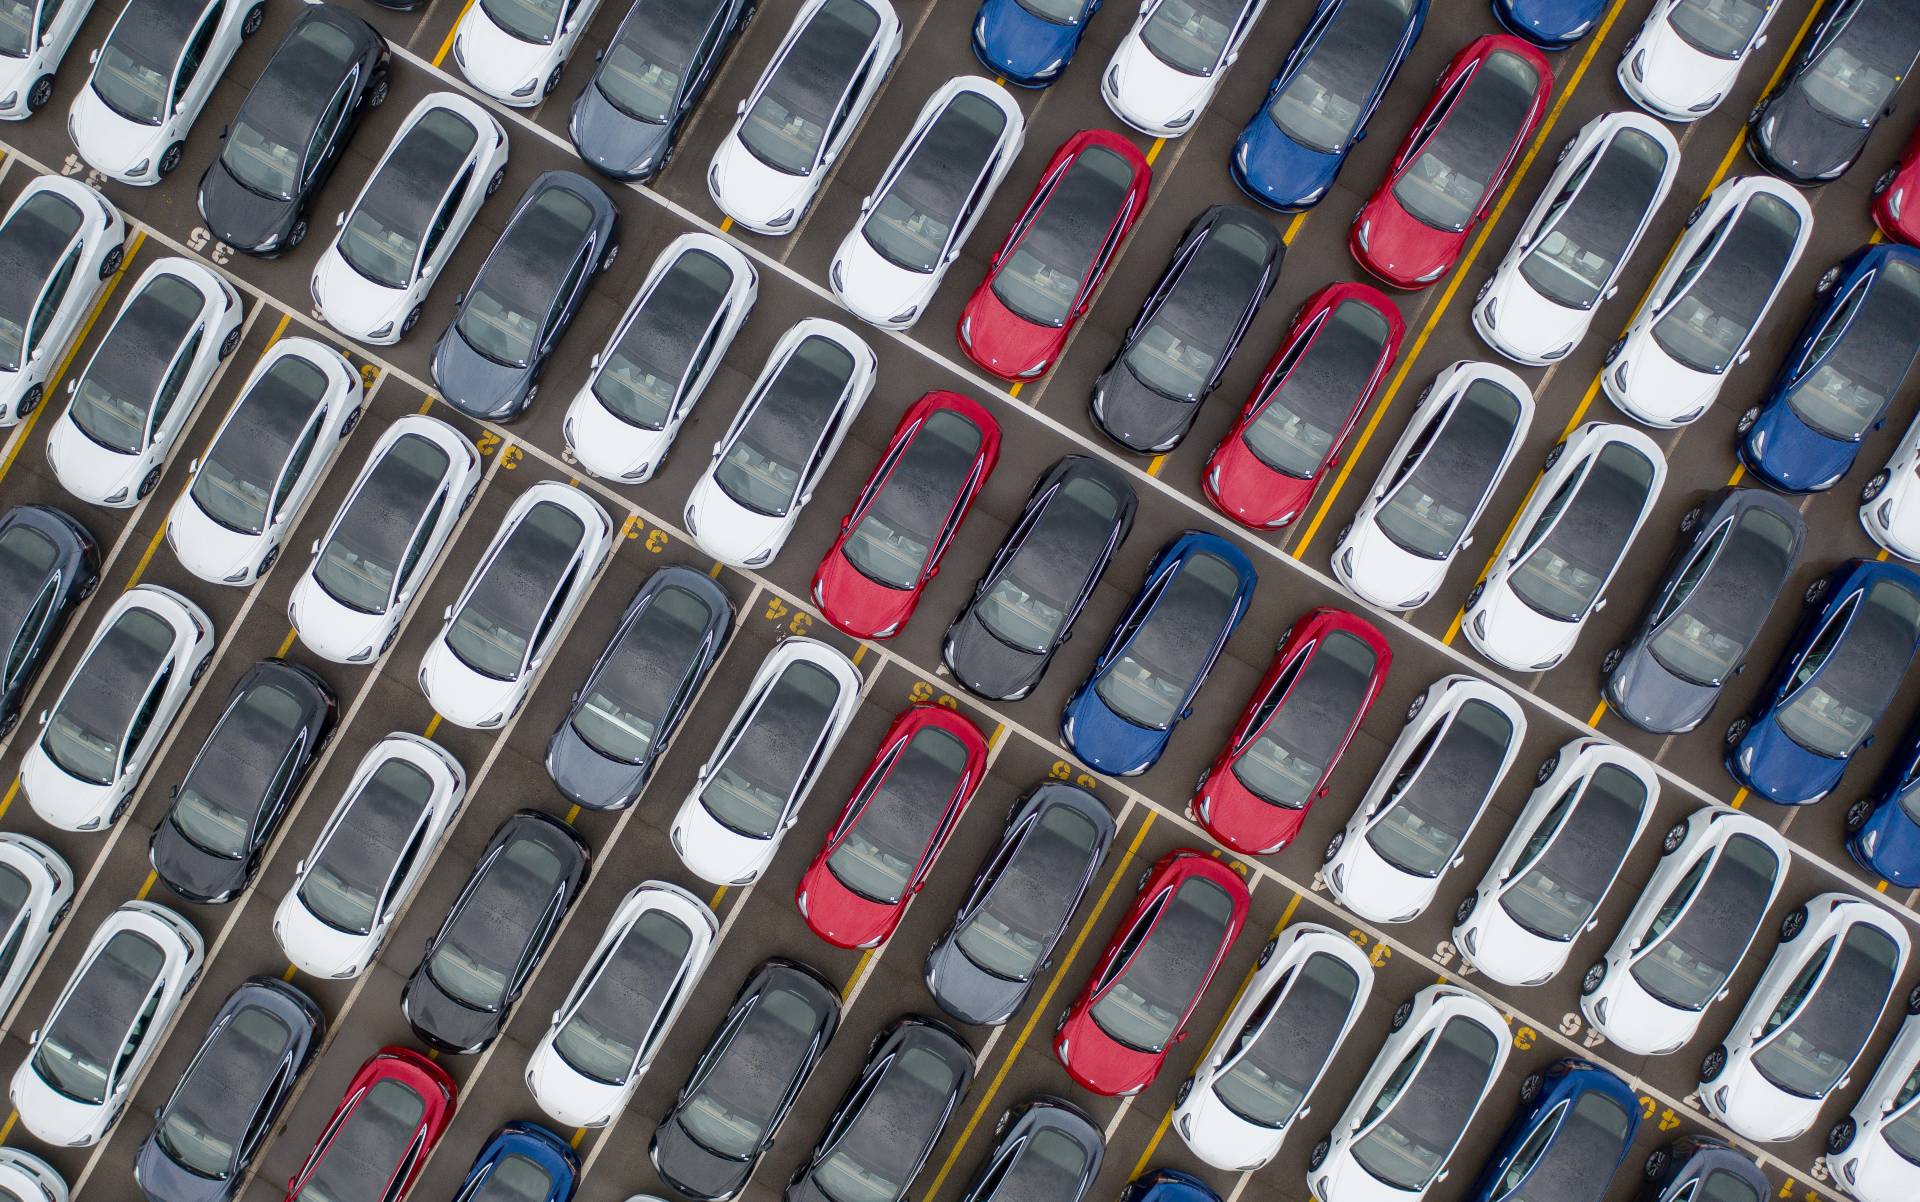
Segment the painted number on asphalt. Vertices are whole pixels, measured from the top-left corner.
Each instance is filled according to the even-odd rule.
[[[1067,761],[1055,759],[1049,770],[1049,776],[1053,779],[1071,782],[1080,788],[1091,791],[1099,785],[1097,779],[1089,773],[1076,771]]]
[[[85,182],[89,185],[97,188],[102,185],[103,179],[99,171],[89,168],[77,155],[69,154],[64,161],[62,167],[62,174],[69,177],[85,173]]]
[[[1657,1122],[1658,1130],[1662,1132],[1672,1131],[1680,1126],[1681,1119],[1671,1108],[1661,1107],[1654,1097],[1642,1095],[1639,1100],[1644,1121]]]
[[[621,532],[623,539],[630,540],[639,540],[645,532],[644,546],[650,553],[659,554],[671,543],[668,534],[660,528],[648,528],[638,514],[630,513],[624,521]]]
[[[206,255],[214,264],[224,266],[230,262],[234,250],[227,244],[214,238],[205,227],[196,226],[189,235],[188,244],[194,251]]]
[[[1477,970],[1458,951],[1454,944],[1449,941],[1443,940],[1436,945],[1433,958],[1438,965],[1449,969],[1462,978],[1472,976]],[[1318,878],[1316,873],[1316,888]]]
[[[1376,968],[1383,968],[1392,955],[1392,948],[1383,941],[1372,940],[1365,932],[1358,929],[1350,929],[1348,935],[1357,947],[1367,952],[1370,963]]]
[[[957,701],[952,695],[945,693],[937,693],[931,684],[925,681],[915,681],[909,690],[909,699],[916,704],[932,703],[951,710],[957,710]]]
[[[791,609],[785,602],[777,598],[770,598],[763,616],[766,620],[778,623],[786,618],[785,627],[790,634],[805,636],[808,632],[813,619],[810,614],[803,611]]]

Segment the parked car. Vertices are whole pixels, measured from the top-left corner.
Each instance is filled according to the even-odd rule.
[[[568,5],[468,5],[460,12],[453,28],[452,56],[465,78],[480,92],[503,105],[526,109],[539,104],[556,89],[567,60],[599,9],[600,0],[578,0]]]
[[[1906,204],[1920,180],[1920,138],[1910,136],[1896,162],[1882,173],[1872,186],[1869,212],[1878,230],[1886,237],[1909,246],[1920,245],[1920,228],[1911,217],[1904,215]]]
[[[13,732],[30,695],[76,610],[97,590],[100,577],[100,552],[96,540],[82,523],[54,506],[28,504],[13,506],[0,516],[0,644],[9,648],[5,663],[0,665],[0,739]]]
[[[910,620],[928,583],[939,571],[940,562],[998,461],[1001,439],[1000,426],[982,405],[958,393],[934,390],[913,403],[903,415],[873,471],[840,526],[840,532],[814,572],[810,592],[822,615],[837,628],[860,639],[892,638]]]
[[[1088,24],[1102,0],[1034,0],[1032,9],[1019,0],[983,0],[973,23],[970,44],[977,58],[990,70],[1020,87],[1043,88],[1058,78],[1076,51]]]
[[[1920,1108],[1920,1090],[1912,1086],[1920,1067],[1920,985],[1906,995],[1904,1020],[1853,1109],[1830,1128],[1825,1141],[1827,1164],[1832,1165],[1833,1180],[1846,1195],[1862,1202],[1897,1202],[1920,1185],[1920,1159],[1914,1155],[1913,1131]]]
[[[596,67],[571,108],[567,132],[578,155],[587,165],[615,179],[649,182],[666,170],[687,123],[757,8],[750,0],[635,0],[607,45],[596,57]]]
[[[1656,0],[1641,27],[1623,49],[1615,74],[1625,94],[1643,108],[1668,122],[1691,123],[1713,111],[1732,88],[1745,62],[1766,40],[1766,28],[1781,5],[1778,0],[1759,0],[1727,6],[1710,0]]]
[[[570,1202],[577,1187],[581,1170],[577,1156],[567,1140],[535,1122],[511,1121],[499,1128],[482,1147],[454,1198],[455,1202]]]
[[[1143,0],[1132,28],[1121,38],[1102,77],[1101,94],[1111,111],[1124,123],[1151,137],[1177,137],[1187,132],[1207,107],[1229,67],[1233,66],[1267,0],[1175,0]]]
[[[10,1016],[15,1002],[51,940],[52,933],[66,917],[75,895],[74,872],[57,852],[37,838],[12,832],[0,832],[0,1022]]]
[[[85,318],[93,310],[103,284],[122,268],[128,231],[123,216],[99,192],[76,179],[39,174],[22,189],[0,219],[0,254],[11,267],[0,281],[0,428],[22,422],[40,407],[56,367],[64,362]],[[55,20],[65,24],[90,6],[78,0],[56,6]],[[0,75],[16,60],[0,54]]]
[[[1854,860],[1871,873],[1902,889],[1920,887],[1920,721],[1909,726],[1869,794],[1851,801],[1844,813],[1845,845]]]
[[[1568,48],[1586,35],[1606,10],[1605,0],[1492,0],[1492,12],[1503,27],[1545,49],[1556,50]]]
[[[426,1056],[405,1047],[383,1047],[359,1067],[304,1163],[289,1182],[285,1202],[329,1202],[333,1199],[375,1197],[402,1202],[453,1118],[459,1086],[452,1076]]]
[[[1178,1169],[1158,1168],[1136,1177],[1121,1191],[1120,1202],[1220,1202],[1219,1195],[1197,1177]]]
[[[1910,562],[1920,562],[1920,506],[1915,500],[1920,491],[1913,483],[1920,475],[1920,418],[1915,418],[1909,425],[1883,469],[1867,480],[1861,489],[1858,519],[1868,537],[1887,552]]]
[[[1009,1202],[1028,1197],[1044,1197],[1053,1202],[1083,1202],[1098,1176],[1105,1153],[1104,1135],[1079,1108],[1061,1098],[1039,1094],[1004,1112],[995,1126],[996,1140],[973,1177],[960,1202]]]
[[[1668,1145],[1655,1148],[1647,1157],[1642,1171],[1646,1184],[1641,1196],[1647,1202],[1685,1202],[1694,1198],[1765,1199],[1774,1186],[1753,1159],[1719,1138],[1702,1132],[1686,1135]]]
[[[1527,43],[1507,35],[1487,35],[1469,44],[1452,59],[1390,165],[1386,177],[1355,215],[1348,246],[1360,266],[1397,288],[1421,288],[1439,279],[1457,263],[1474,228],[1486,217],[1521,152],[1541,122],[1553,84],[1553,72],[1542,54]]]
[[[22,121],[45,107],[53,98],[55,75],[80,28],[91,12],[92,0],[64,3],[59,0],[23,0],[18,20],[6,38],[7,55],[0,65],[0,89],[4,89],[4,103],[0,103],[0,120]],[[56,1172],[41,1173],[35,1165],[44,1165],[38,1159],[22,1153],[22,1162],[15,1167],[13,1186],[35,1188],[44,1182],[51,1196],[57,1184],[59,1196],[53,1202],[65,1202],[65,1185]]]
[[[1702,806],[1671,827],[1662,839],[1661,859],[1603,958],[1587,969],[1581,983],[1581,1011],[1592,1028],[1632,1055],[1666,1055],[1687,1044],[1697,1031],[1708,1006],[1726,997],[1731,975],[1751,945],[1785,878],[1789,849],[1784,839],[1763,821],[1735,810]]]
[[[38,1156],[13,1148],[0,1148],[0,1187],[20,1198],[44,1198],[49,1202],[69,1202],[70,1195],[66,1184],[56,1169]]]
[[[1898,89],[1920,59],[1920,9],[1904,0],[1849,0],[1826,9],[1797,56],[1749,114],[1746,148],[1760,166],[1801,186],[1814,186],[1839,178],[1858,159],[1879,120],[1893,113]]]
[[[1550,1198],[1571,1202],[1601,1202],[1633,1144],[1640,1123],[1640,1104],[1636,1092],[1610,1070],[1583,1060],[1565,1058],[1524,1078],[1520,1087],[1521,1103],[1468,1195],[1475,1202],[1493,1202],[1497,1199]]]

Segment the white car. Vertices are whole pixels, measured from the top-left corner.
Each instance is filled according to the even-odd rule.
[[[1605,113],[1585,125],[1561,152],[1560,162],[1491,278],[1482,286],[1471,314],[1474,327],[1485,343],[1508,359],[1540,367],[1564,359],[1587,334],[1599,304],[1615,295],[1619,275],[1669,192],[1681,158],[1676,140],[1660,123],[1638,112]]]
[[[709,907],[682,888],[662,881],[645,881],[623,898],[550,1026],[529,1057],[524,1079],[536,1103],[563,1128],[606,1126],[620,1112],[632,1096],[666,1033],[671,1029],[705,970],[717,931],[717,920]]]
[[[1616,74],[1625,93],[1643,108],[1671,122],[1692,122],[1713,111],[1728,93],[1748,56],[1766,43],[1765,29],[1779,7],[1779,0],[1655,0],[1645,22],[1623,50]]]
[[[505,129],[481,104],[455,92],[431,92],[412,108],[353,202],[335,221],[339,231],[314,267],[309,287],[320,315],[330,326],[358,341],[383,346],[396,344],[417,322],[428,293],[485,201],[503,182],[510,149]]]
[[[390,732],[364,753],[331,816],[306,857],[301,860],[271,922],[280,949],[301,972],[329,979],[353,978],[366,970],[427,871],[464,803],[468,782],[461,764],[442,746],[412,733]]]
[[[1375,923],[1401,923],[1417,918],[1432,901],[1446,872],[1464,859],[1463,848],[1518,753],[1528,725],[1519,704],[1507,691],[1471,675],[1457,674],[1441,677],[1413,700],[1406,723],[1344,829],[1331,837],[1321,874],[1332,897],[1359,916]]]
[[[1906,1016],[1869,1083],[1850,1112],[1829,1130],[1826,1142],[1826,1163],[1834,1183],[1848,1196],[1863,1202],[1908,1202],[1920,1194],[1920,988],[1917,984],[1906,997]]]
[[[1267,0],[1144,0],[1131,28],[1118,44],[1101,81],[1101,95],[1112,112],[1127,124],[1151,137],[1176,137],[1188,132],[1209,103],[1225,74],[1234,62]]]
[[[83,321],[92,310],[104,282],[118,271],[124,258],[127,225],[117,209],[96,190],[77,180],[55,175],[39,175],[24,187],[0,220],[0,259],[11,267],[0,282],[0,428],[18,423],[39,407],[51,374],[63,363]],[[86,7],[78,0],[70,0],[70,7]],[[0,67],[10,61],[0,55]]]
[[[1559,664],[1572,649],[1588,618],[1606,605],[1604,592],[1659,497],[1667,467],[1660,448],[1642,432],[1616,423],[1589,422],[1549,452],[1544,471],[1511,526],[1484,579],[1470,590],[1463,606],[1463,627],[1470,643],[1487,659],[1514,672],[1539,672]]]
[[[513,0],[503,3],[498,1],[468,4],[456,26],[451,53],[463,74],[479,91],[510,107],[535,106],[556,88],[567,60],[599,8],[600,0]]]
[[[12,1148],[0,1148],[0,1196],[27,1202],[69,1202],[69,1192],[66,1183],[52,1166],[37,1156]]]
[[[45,107],[53,98],[54,78],[78,31],[91,13],[94,0],[19,0],[5,38],[6,50],[0,60],[0,120],[23,120]]]
[[[1316,923],[1303,922],[1290,926],[1261,950],[1258,966],[1193,1073],[1179,1088],[1170,1123],[1197,1157],[1218,1169],[1246,1173],[1264,1167],[1279,1150],[1288,1132],[1310,1113],[1309,1099],[1367,1003],[1376,976],[1366,954],[1342,933]]]
[[[5,1020],[59,923],[69,910],[75,891],[73,872],[61,856],[40,840],[12,832],[0,832],[0,1022]]]
[[[686,418],[711,381],[758,298],[758,275],[745,255],[724,240],[699,231],[677,236],[658,256],[604,349],[592,358],[590,376],[570,404],[562,428],[565,444],[584,470],[598,477],[627,484],[646,483],[660,467]]]
[[[365,392],[361,375],[343,355],[313,338],[294,336],[281,338],[261,358],[234,405],[215,433],[204,456],[193,463],[191,483],[172,507],[165,529],[169,545],[186,570],[210,583],[244,587],[261,578],[277,561],[288,533],[297,522],[360,417]]]
[[[958,256],[1024,144],[1025,122],[1021,110],[1003,87],[981,76],[960,76],[949,81],[928,99],[831,261],[828,276],[835,298],[860,319],[887,329],[909,329],[926,309],[952,261]]]
[[[711,461],[691,491],[684,509],[684,527],[704,552],[734,567],[758,568],[768,564],[782,548],[873,389],[878,361],[869,347],[847,327],[818,317],[797,322],[777,343],[725,434],[714,446]]]
[[[106,1136],[126,1107],[201,971],[204,953],[201,937],[192,925],[175,912],[154,902],[126,901],[102,920],[42,1025],[28,1037],[29,1051],[11,1079],[10,1096],[22,1126],[44,1143],[68,1147],[93,1145]]]
[[[162,586],[144,583],[123,592],[109,608],[53,706],[40,714],[41,731],[25,754],[20,770],[20,782],[35,813],[57,829],[94,832],[114,823],[132,802],[143,774],[212,659],[214,628],[208,616],[192,601]]]
[[[524,703],[544,663],[563,637],[611,552],[614,528],[604,508],[583,490],[557,481],[541,481],[517,497],[455,603],[446,608],[442,628],[424,655],[417,677],[423,692],[443,719],[475,730],[499,728]]]
[[[1607,397],[1617,409],[1641,423],[1658,428],[1674,428],[1698,420],[1719,396],[1730,370],[1750,357],[1750,342],[1804,250],[1814,225],[1811,208],[1798,189],[1770,176],[1748,176],[1723,182],[1693,213],[1625,334],[1608,349],[1601,377]]]
[[[1413,1202],[1449,1176],[1447,1162],[1499,1076],[1511,1049],[1511,1035],[1500,1013],[1477,996],[1451,985],[1428,985],[1394,1011],[1389,1034],[1329,1136],[1319,1141],[1308,1154],[1307,1183],[1317,1202]]]
[[[697,877],[715,884],[742,886],[756,881],[774,857],[819,774],[850,723],[859,701],[862,675],[845,655],[819,640],[789,636],[766,656],[671,823],[670,842],[684,863]]]
[[[1889,553],[1911,562],[1920,562],[1920,415],[1909,424],[1884,468],[1866,481],[1860,494],[1859,521],[1870,538]]]
[[[706,180],[714,203],[737,224],[761,234],[780,235],[794,231],[891,70],[901,48],[900,22],[889,0],[805,0],[774,56],[747,98],[739,103],[735,122],[712,159]]]
[[[132,508],[157,488],[175,443],[192,422],[221,364],[240,344],[243,307],[236,291],[213,271],[186,258],[168,257],[155,260],[141,276],[81,374],[67,383],[68,402],[49,434],[45,451],[59,483],[78,499],[103,507]]]
[[[1580,1010],[1594,1029],[1628,1053],[1660,1056],[1680,1049],[1695,1035],[1708,1005],[1727,996],[1729,979],[1754,939],[1785,878],[1790,849],[1782,836],[1761,820],[1733,809],[1702,807],[1671,828],[1663,838],[1661,860],[1602,960],[1582,976]]]
[[[1650,822],[1659,794],[1658,776],[1643,758],[1602,739],[1583,735],[1562,746],[1544,761],[1535,776],[1535,787],[1478,887],[1457,906],[1451,943],[1473,968],[1495,981],[1514,986],[1540,985],[1551,979],[1566,964],[1576,939],[1597,927],[1596,913],[1617,880],[1629,853]]]
[[[1739,1135],[1761,1143],[1794,1140],[1813,1126],[1827,1097],[1846,1088],[1850,1074],[1898,987],[1911,949],[1903,923],[1881,905],[1845,892],[1826,892],[1791,910],[1781,922],[1779,945],[1723,1041],[1703,1056],[1698,1095],[1704,1110]]]
[[[389,647],[480,483],[480,458],[472,443],[444,421],[410,413],[396,421],[379,438],[325,535],[312,544],[312,561],[296,585],[288,603],[289,618],[302,644],[315,654],[338,663],[368,663]]]
[[[1473,528],[1524,440],[1536,408],[1528,386],[1509,369],[1490,363],[1460,360],[1442,371],[1420,398],[1406,426],[1350,522],[1340,534],[1332,554],[1333,575],[1341,585],[1365,602],[1404,613],[1425,604],[1441,587],[1456,555],[1473,544]]]
[[[82,160],[105,175],[129,185],[152,186],[177,169],[184,155],[185,140],[243,40],[252,36],[265,20],[266,0],[128,0],[101,47],[91,55],[92,72],[68,112],[68,133]]]

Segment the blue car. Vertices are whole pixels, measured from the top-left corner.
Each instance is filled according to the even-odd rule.
[[[1601,1202],[1633,1143],[1641,1114],[1636,1094],[1614,1073],[1584,1060],[1567,1058],[1523,1079],[1520,1092],[1521,1104],[1467,1197],[1473,1202]]]
[[[1558,50],[1572,45],[1588,33],[1606,8],[1606,0],[1490,0],[1495,18],[1509,31],[1545,49]]]
[[[1870,872],[1901,888],[1920,887],[1920,719],[1916,719],[1907,731],[1899,747],[1886,766],[1873,792],[1852,802],[1845,813],[1846,847],[1855,860]]]
[[[1112,776],[1132,776],[1148,770],[1162,755],[1178,722],[1191,714],[1191,704],[1228,639],[1246,612],[1258,578],[1247,555],[1218,535],[1188,530],[1163,547],[1150,566],[1143,584],[1086,679],[1069,698],[1061,718],[1064,743],[1088,766]]]
[[[972,29],[971,45],[977,57],[992,72],[1021,87],[1043,88],[1055,81],[1072,58],[1093,15],[1099,9],[1101,0],[983,0]]]
[[[1920,643],[1920,574],[1897,563],[1860,559],[1842,564],[1807,588],[1805,614],[1749,715],[1735,720],[1726,733],[1725,766],[1737,783],[1770,802],[1804,806],[1820,800],[1838,784],[1853,753],[1872,742],[1872,728],[1888,707]]]
[[[1807,319],[1763,400],[1739,418],[1737,452],[1749,471],[1774,488],[1795,494],[1828,490],[1850,470],[1867,435],[1882,426],[1887,408],[1920,353],[1920,250],[1891,242],[1860,248],[1824,274],[1818,284],[1818,305]]]
[[[1365,137],[1367,125],[1385,91],[1421,32],[1429,0],[1322,0],[1269,86],[1266,100],[1239,135],[1228,166],[1233,181],[1254,200],[1278,210],[1295,211],[1311,207],[1326,195],[1353,145]]]
[[[502,1126],[483,1146],[455,1197],[455,1202],[569,1202],[575,1193],[579,1172],[578,1159],[566,1140],[539,1124],[515,1120]]]
[[[1164,1168],[1151,1171],[1130,1182],[1119,1195],[1119,1202],[1220,1202],[1219,1195],[1199,1179],[1182,1171]]]

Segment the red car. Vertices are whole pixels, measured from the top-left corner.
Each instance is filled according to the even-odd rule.
[[[1905,147],[1897,164],[1880,176],[1873,186],[1870,209],[1873,220],[1887,237],[1907,245],[1920,246],[1920,127],[1917,127]]]
[[[1026,380],[1043,374],[1059,356],[1075,321],[1084,313],[1102,276],[1145,205],[1152,172],[1142,153],[1122,135],[1096,128],[1077,132],[1056,151],[1027,205],[990,263],[985,277],[964,308],[956,330],[960,347],[983,369],[1008,380]]]
[[[446,1071],[422,1054],[401,1047],[385,1047],[361,1065],[304,1164],[289,1182],[286,1201],[331,1202],[342,1199],[380,1199],[398,1202],[413,1185],[429,1154],[451,1121],[456,1107],[457,1084]]]
[[[1327,794],[1329,778],[1383,685],[1393,660],[1389,645],[1376,626],[1353,613],[1326,607],[1311,610],[1289,629],[1224,748],[1198,781],[1188,812],[1221,844],[1244,855],[1265,855],[1281,850],[1298,834],[1314,801]]]
[[[911,617],[926,584],[937,574],[940,559],[997,462],[1001,435],[997,423],[980,404],[955,392],[931,391],[914,403],[904,415],[882,457],[841,526],[841,532],[813,574],[812,595],[827,620],[855,638],[882,639],[894,636]]]
[[[1279,529],[1295,520],[1308,503],[1324,475],[1339,462],[1340,453],[1357,420],[1378,389],[1397,356],[1405,327],[1397,307],[1379,290],[1360,282],[1328,285],[1309,298],[1294,317],[1286,337],[1252,391],[1237,423],[1214,449],[1203,470],[1202,492],[1216,508],[1239,523],[1257,529]]]
[[[907,900],[922,887],[944,844],[985,774],[988,743],[969,719],[935,704],[913,705],[896,718],[822,848],[803,875],[796,890],[796,904],[810,928],[827,942],[846,948],[873,947],[884,941],[901,921]]]
[[[1440,78],[1431,99],[1401,145],[1383,182],[1356,215],[1348,243],[1360,266],[1398,288],[1419,288],[1436,281],[1454,266],[1476,224],[1483,219],[1525,144],[1541,122],[1554,80],[1543,54],[1519,38],[1490,34],[1475,41],[1456,55]]]
[[[1195,849],[1178,849],[1163,857],[1146,875],[1132,906],[1075,1001],[1060,1021],[1054,1039],[1054,1051],[1076,1084],[1105,1096],[1137,1094],[1154,1080],[1172,1046],[1186,1039],[1185,1024],[1245,921],[1250,899],[1244,882],[1225,862]]]

